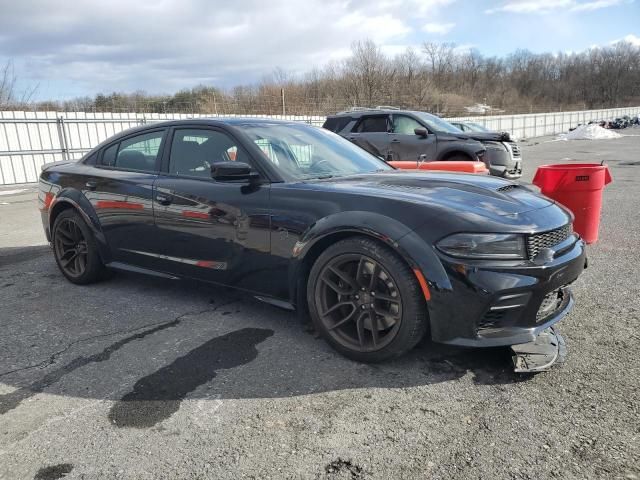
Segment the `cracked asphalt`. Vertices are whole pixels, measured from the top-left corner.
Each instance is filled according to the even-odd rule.
[[[574,286],[577,307],[559,326],[570,348],[565,365],[534,377],[512,374],[507,349],[473,350],[439,346],[426,341],[403,359],[380,365],[366,365],[347,361],[298,325],[295,315],[219,287],[122,274],[97,285],[81,287],[68,284],[58,271],[41,229],[33,186],[0,186],[0,479],[124,479],[261,478],[359,479],[418,478],[451,479],[640,478],[639,339],[640,141],[639,129],[627,129],[619,140],[555,142],[542,139],[522,142],[526,182],[530,181],[537,166],[547,162],[607,161],[615,181],[605,191],[600,241],[589,248],[590,267]]]

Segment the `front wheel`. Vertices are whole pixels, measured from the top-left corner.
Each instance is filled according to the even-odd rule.
[[[312,267],[308,281],[307,296],[311,316],[315,327],[334,348],[351,359],[366,362],[377,362],[402,355],[414,347],[423,336],[426,330],[427,315],[425,302],[415,275],[401,257],[383,244],[365,237],[352,237],[336,243],[323,252]]]

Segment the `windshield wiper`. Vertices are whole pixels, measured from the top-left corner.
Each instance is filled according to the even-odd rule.
[[[322,175],[310,176],[304,177],[303,180],[319,180],[332,178],[336,175],[330,174],[320,174]]]

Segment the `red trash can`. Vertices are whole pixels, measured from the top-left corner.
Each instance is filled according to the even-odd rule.
[[[588,244],[597,242],[602,202],[602,191],[607,184],[611,183],[612,179],[607,165],[599,164],[575,163],[577,164],[568,164],[544,165],[538,168],[532,183],[538,186],[543,194],[562,204],[572,211],[575,217],[573,228]]]

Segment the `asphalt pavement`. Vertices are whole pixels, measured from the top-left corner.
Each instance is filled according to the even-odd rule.
[[[639,350],[640,304],[640,135],[640,130],[628,128],[623,139],[594,141],[554,141],[539,139],[521,142],[524,160],[524,181],[531,181],[536,167],[544,163],[607,161],[615,181],[605,190],[600,242],[589,247],[589,267],[575,284],[576,308],[559,326],[570,350],[565,364],[541,375],[512,374],[508,349],[475,350],[440,346],[426,341],[404,358],[379,365],[364,365],[344,359],[299,325],[294,315],[224,288],[120,273],[102,283],[82,287],[69,284],[58,271],[43,234],[32,185],[0,187],[0,479],[165,479],[210,478],[451,479],[640,478]]]

